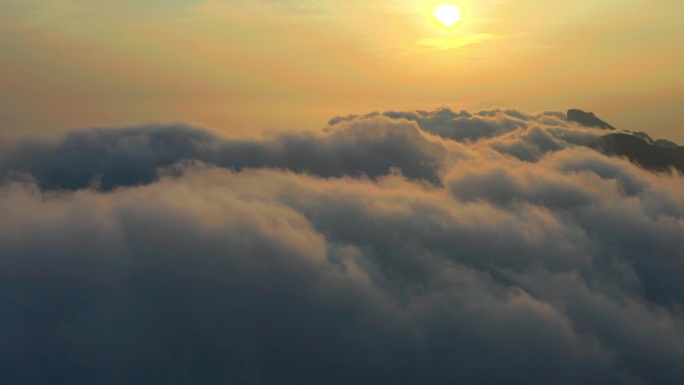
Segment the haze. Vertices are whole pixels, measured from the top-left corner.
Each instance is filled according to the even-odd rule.
[[[463,11],[461,22],[449,29],[436,25],[430,14],[437,1],[379,0],[367,1],[305,0],[301,1],[193,0],[148,1],[0,0],[0,127],[13,132],[60,130],[86,126],[181,120],[223,131],[258,132],[264,129],[320,128],[330,116],[398,109],[447,107],[477,109],[500,105],[529,111],[562,110],[573,107],[596,111],[620,129],[647,131],[654,136],[684,142],[680,123],[684,118],[684,51],[679,37],[684,35],[684,3],[675,0],[575,1],[561,4],[537,0],[510,0],[454,1]]]

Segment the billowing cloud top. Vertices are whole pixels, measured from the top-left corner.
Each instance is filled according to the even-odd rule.
[[[562,113],[527,114],[517,111],[455,112],[445,108],[435,111],[392,112],[335,118],[322,133],[281,133],[262,139],[223,138],[197,128],[176,125],[76,131],[56,139],[4,140],[0,154],[0,309],[0,373],[11,384],[140,384],[145,383],[192,384],[681,384],[684,380],[684,320],[681,307],[684,295],[684,177],[676,173],[650,173],[623,159],[607,157],[585,146],[606,132],[569,124]]]

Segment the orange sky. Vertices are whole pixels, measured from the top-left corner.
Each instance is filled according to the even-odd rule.
[[[537,0],[467,0],[450,2],[461,7],[463,20],[450,29],[437,24],[430,12],[443,1],[375,0],[166,0],[137,1],[75,0],[0,0],[0,132],[22,133],[62,130],[85,126],[185,121],[227,132],[259,132],[264,129],[321,128],[331,116],[391,109],[429,109],[444,105],[457,109],[505,106],[531,111],[562,110],[573,107],[592,111],[618,128],[643,131],[684,144],[684,44],[684,2],[672,0],[579,0],[566,4]]]

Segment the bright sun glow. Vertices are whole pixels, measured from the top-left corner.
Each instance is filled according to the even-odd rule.
[[[433,15],[439,22],[445,26],[450,27],[454,25],[461,20],[460,13],[461,15],[461,11],[458,6],[450,4],[441,4],[434,9]]]

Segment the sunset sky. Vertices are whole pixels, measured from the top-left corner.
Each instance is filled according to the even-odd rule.
[[[229,133],[249,134],[268,129],[320,129],[332,116],[402,109],[467,108],[473,110],[502,106],[530,111],[563,111],[574,107],[593,112],[620,129],[638,131],[684,143],[684,44],[684,2],[676,0],[580,0],[562,3],[538,0],[461,0],[452,2],[462,8],[461,21],[451,28],[440,25],[431,13],[443,1],[377,0],[151,0],[147,1],[71,0],[0,0],[0,128],[7,133],[58,131],[88,126],[182,121]]]
[[[0,0],[0,384],[19,385],[684,385],[684,0],[450,0]]]

